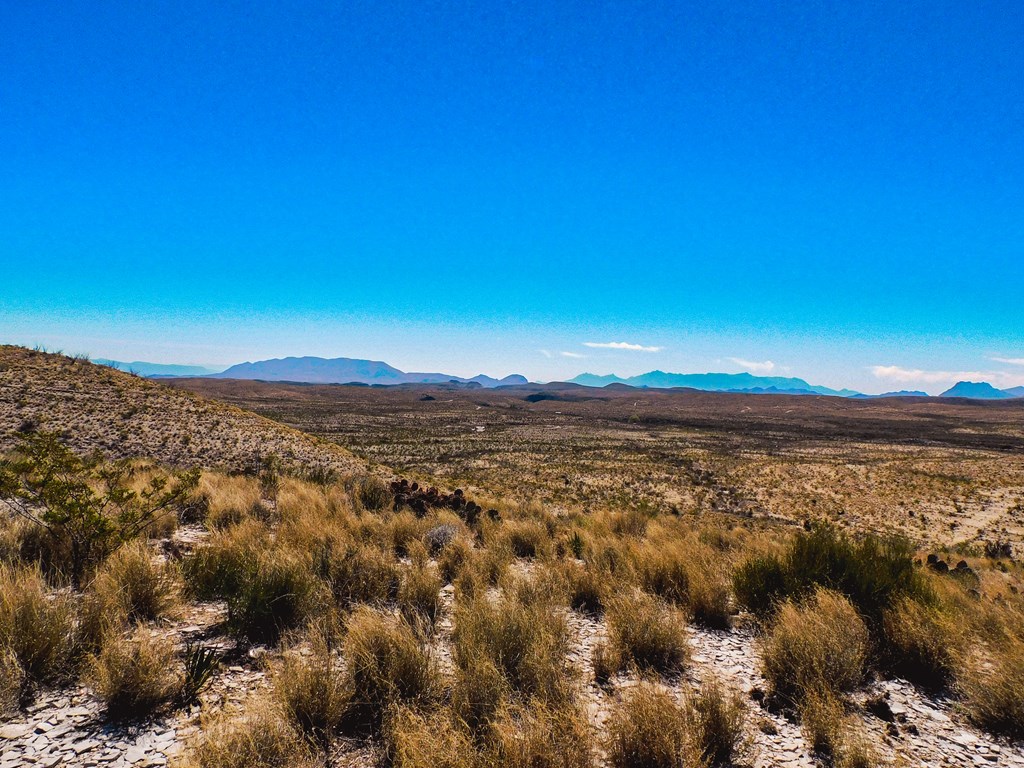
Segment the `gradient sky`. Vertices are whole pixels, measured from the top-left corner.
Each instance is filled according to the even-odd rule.
[[[1019,2],[607,2],[83,3],[9,3],[0,16],[0,339],[120,359],[217,365],[294,354],[381,358],[404,369],[564,378],[585,370],[626,375],[648,370],[769,372],[870,392],[913,387],[937,393],[959,378],[985,378],[1000,386],[1024,384],[1024,20]],[[648,348],[643,350],[586,346],[612,342]]]

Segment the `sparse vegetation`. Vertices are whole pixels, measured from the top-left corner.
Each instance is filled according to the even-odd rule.
[[[209,470],[165,515],[91,553],[75,588],[72,542],[0,504],[0,709],[18,723],[29,715],[18,707],[73,696],[118,730],[131,719],[203,724],[182,762],[198,767],[307,766],[350,762],[402,766],[586,768],[606,758],[611,766],[703,766],[747,763],[753,742],[773,756],[770,730],[816,750],[819,761],[841,768],[881,764],[933,735],[928,721],[894,715],[859,688],[872,678],[903,697],[922,697],[983,743],[995,743],[986,733],[1021,737],[1023,571],[1008,546],[988,547],[969,535],[933,552],[866,528],[864,512],[839,515],[807,462],[779,441],[722,452],[695,426],[681,444],[669,416],[638,419],[627,428],[645,440],[624,446],[610,429],[606,446],[584,441],[565,418],[566,453],[522,477],[514,439],[528,442],[542,404],[523,414],[509,392],[486,393],[479,418],[497,410],[520,429],[484,471],[438,505],[415,496],[411,482],[390,484],[383,467],[346,475],[329,462],[267,445],[225,470]],[[957,486],[957,509],[968,509],[974,464],[957,475],[937,458],[924,475],[916,446],[901,459],[907,507],[888,514],[913,534],[939,489]],[[138,495],[158,476],[172,486],[176,473],[137,456],[129,464],[81,458],[81,473],[99,499],[107,490],[104,472]],[[805,488],[818,488],[819,513],[801,532],[761,513],[796,517],[774,505],[788,477],[799,510]],[[409,419],[404,467],[448,449],[444,429],[426,443],[417,420]],[[500,428],[488,423],[460,452],[446,459],[446,488]],[[835,499],[852,497],[842,464],[863,459],[815,444],[812,451],[834,457]],[[749,703],[733,689],[738,680],[757,674],[749,645],[760,643],[763,673]],[[23,435],[47,435],[53,425],[44,412],[18,413],[11,430],[32,419]],[[867,446],[874,482],[883,485],[896,476],[877,446]],[[187,435],[185,426],[164,436],[170,446],[205,445],[214,462],[209,435]],[[617,403],[565,404],[581,420],[616,412]],[[871,741],[881,728],[909,734],[913,724],[921,738]],[[621,470],[612,479],[586,469],[606,460]],[[391,432],[363,453],[386,459]],[[1016,540],[1012,527],[986,535],[993,541]],[[671,459],[671,489],[657,468]],[[150,455],[173,465],[171,450]],[[801,736],[778,717],[799,721]]]

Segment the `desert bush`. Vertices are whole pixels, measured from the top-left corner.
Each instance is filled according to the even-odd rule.
[[[783,599],[804,596],[820,586],[846,595],[861,614],[874,624],[880,622],[883,611],[894,603],[900,596],[921,594],[924,590],[922,582],[913,565],[913,548],[906,539],[868,535],[855,539],[827,524],[817,524],[808,532],[801,532],[794,537],[782,557],[773,555],[761,556],[741,566],[734,579],[734,586],[738,599],[756,614],[766,615]]]
[[[787,602],[780,607],[763,640],[763,672],[774,694],[797,701],[811,691],[841,692],[851,690],[862,681],[868,648],[868,634],[866,626],[849,600],[840,594],[820,588],[802,603]]]
[[[349,621],[343,645],[343,654],[347,663],[347,684],[351,693],[353,723],[378,728],[389,706],[404,702],[409,703],[427,699],[437,692],[438,684],[437,674],[426,651],[421,647],[415,633],[405,622],[362,606],[354,612]]]
[[[326,744],[331,734],[340,727],[347,712],[350,698],[341,667],[333,652],[330,633],[319,627],[314,627],[302,638],[308,650],[307,655],[293,652],[286,655],[282,666],[273,679],[272,694],[291,723],[313,742]]]
[[[964,697],[967,711],[971,719],[981,727],[992,732],[1017,737],[1024,736],[1024,698],[1021,694],[1024,689],[1024,640],[1014,637],[997,644],[986,652],[977,652],[962,666],[957,677],[957,685]]]
[[[607,723],[607,747],[608,761],[612,768],[697,768],[703,764],[690,736],[692,728],[686,709],[676,702],[669,694],[650,683],[643,682],[629,690],[615,707]]]
[[[0,460],[0,496],[18,516],[48,531],[68,554],[67,562],[63,564],[72,583],[79,588],[89,570],[120,546],[138,536],[163,515],[168,514],[194,489],[199,480],[198,469],[170,478],[155,473],[141,491],[132,487],[135,468],[130,462],[105,463],[98,457],[81,458],[61,442],[57,433],[34,432],[22,436],[11,459]]]
[[[483,751],[483,765],[505,768],[589,768],[593,763],[591,743],[592,738],[587,718],[580,708],[568,702],[555,704],[534,700],[529,703],[510,705],[503,707],[493,724]]]
[[[745,734],[746,709],[743,697],[736,690],[728,690],[716,678],[711,678],[702,684],[700,688],[689,700],[689,715],[695,743],[704,763],[714,766],[734,764],[736,758],[744,754],[749,749],[749,742]]]
[[[609,604],[607,612],[610,640],[614,652],[623,664],[632,664],[640,669],[669,673],[681,670],[687,662],[689,653],[685,615],[656,598],[643,593],[618,597]]]
[[[25,682],[25,675],[13,651],[0,645],[0,717],[13,713],[18,707]]]
[[[134,622],[157,619],[169,614],[177,606],[178,592],[178,576],[173,566],[156,561],[150,548],[145,542],[137,540],[123,547],[104,562],[90,586],[87,598],[95,601],[106,615],[115,614]]]
[[[423,534],[422,541],[428,552],[432,556],[437,556],[444,552],[449,546],[458,541],[458,537],[460,532],[460,527],[452,523],[443,523],[431,527]]]
[[[26,677],[33,682],[52,682],[70,674],[77,643],[77,634],[74,601],[65,593],[49,594],[41,573],[37,567],[13,567],[0,563],[0,650],[5,650],[14,656]]]
[[[441,615],[442,607],[440,592],[443,584],[441,579],[432,568],[422,566],[418,567],[414,566],[405,571],[398,595],[398,601],[401,612],[411,626],[421,625],[430,630]]]
[[[193,746],[185,762],[185,768],[313,768],[319,764],[299,734],[288,722],[276,707],[256,704],[248,707],[244,714],[231,715],[222,713],[203,723],[198,740]]]
[[[105,705],[108,717],[115,719],[138,718],[144,717],[175,697],[181,691],[181,678],[171,642],[157,637],[147,630],[140,628],[127,637],[116,631],[109,631],[103,639],[98,654],[90,658],[87,678],[90,685]]]
[[[494,603],[482,597],[460,604],[457,609],[453,637],[453,654],[457,665],[466,670],[482,659],[489,659],[505,677],[512,689],[526,696],[535,696],[550,701],[562,700],[569,694],[570,676],[565,661],[568,645],[568,631],[564,617],[542,602],[528,604],[506,597]]]

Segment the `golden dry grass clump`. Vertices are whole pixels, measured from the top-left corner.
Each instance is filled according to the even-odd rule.
[[[838,693],[853,690],[863,679],[869,644],[868,629],[848,599],[834,592],[820,588],[802,603],[787,603],[781,606],[767,630],[763,644],[763,672],[775,695],[800,700],[809,693],[822,692]]]

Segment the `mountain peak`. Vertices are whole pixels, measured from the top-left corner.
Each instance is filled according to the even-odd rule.
[[[980,382],[960,381],[951,388],[940,395],[942,397],[952,397],[982,399],[1005,399],[1013,397],[1012,394],[999,390],[992,385],[986,382]]]

